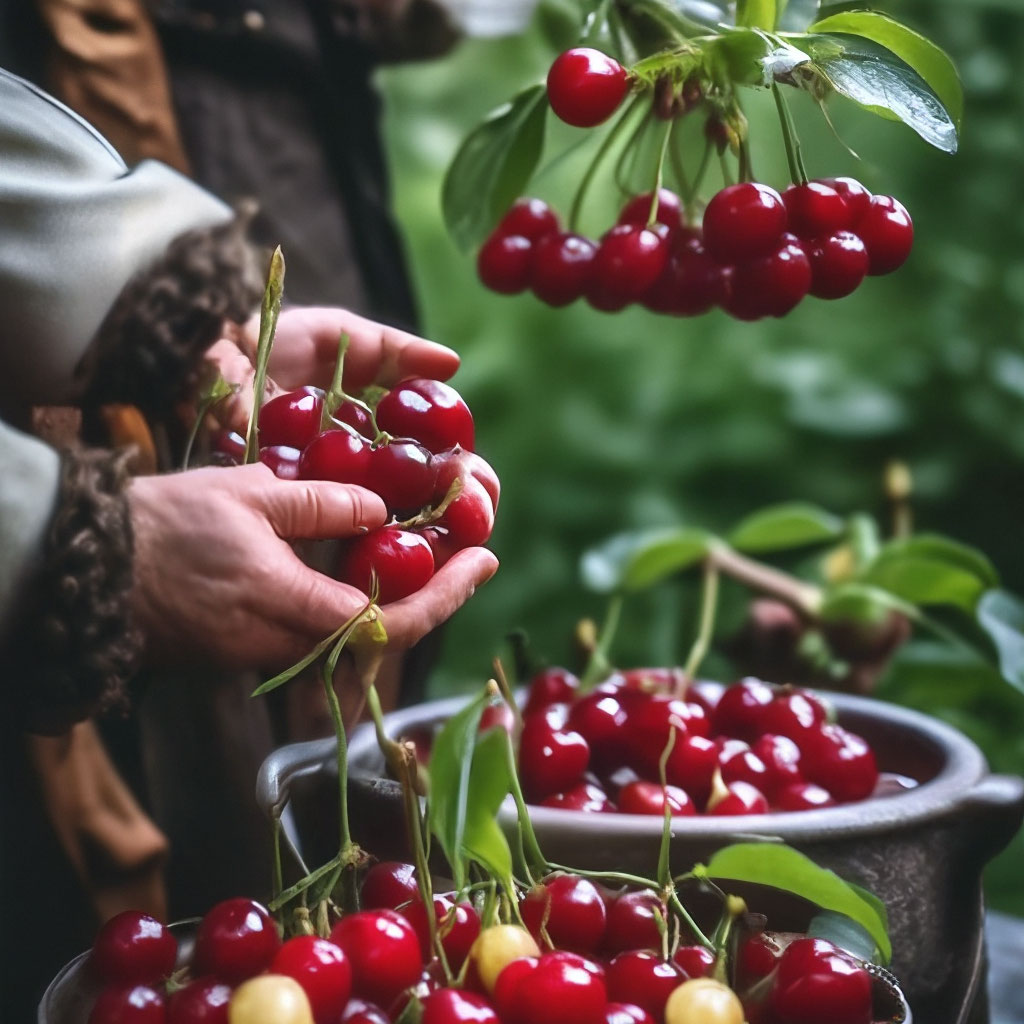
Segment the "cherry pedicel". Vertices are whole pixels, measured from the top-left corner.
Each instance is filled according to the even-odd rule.
[[[107,987],[100,992],[89,1015],[88,1024],[165,1024],[166,1018],[165,1001],[163,995],[155,989],[145,985],[129,983]]]
[[[445,382],[422,378],[405,380],[383,396],[376,407],[377,426],[395,436],[413,438],[434,454],[459,446],[467,452],[473,452],[475,439],[473,416],[465,402],[456,390]]]
[[[170,995],[166,1005],[166,1024],[229,1024],[228,1007],[232,991],[231,986],[215,978],[205,977],[190,982],[182,988]]]
[[[124,911],[107,921],[98,932],[91,951],[90,968],[104,982],[135,982],[156,983],[162,981],[174,970],[177,954],[177,941],[167,927],[150,915],[137,911]]]
[[[606,913],[604,900],[594,883],[584,878],[569,874],[558,875],[531,889],[520,902],[519,909],[523,922],[542,948],[546,945],[542,931],[546,931],[547,937],[556,949],[567,950],[579,953],[593,953],[601,944],[605,935]]]
[[[378,587],[377,601],[381,605],[402,599],[423,587],[433,576],[435,565],[431,546],[421,534],[395,526],[386,526],[349,541],[341,557],[338,578],[370,596],[375,575]]]
[[[551,65],[547,77],[548,98],[553,111],[564,122],[577,127],[593,127],[605,121],[618,108],[629,89],[629,75],[625,68],[610,56],[592,48],[578,47],[560,54]]]
[[[193,967],[198,974],[211,974],[233,984],[254,976],[267,968],[282,944],[277,927],[266,908],[252,899],[237,898],[222,901],[209,910],[198,925],[193,954]]]
[[[351,963],[354,994],[383,1006],[389,1005],[401,991],[415,983],[420,977],[422,964],[419,939],[409,922],[396,911],[383,909],[360,912],[343,917],[333,928],[329,939],[341,948]]]
[[[832,1024],[870,1024],[872,1012],[872,983],[869,973],[851,958],[825,939],[799,938],[790,943],[780,958],[770,998],[772,1010],[779,1024],[817,1024],[825,1020]]]

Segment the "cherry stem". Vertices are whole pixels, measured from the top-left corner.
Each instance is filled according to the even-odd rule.
[[[522,727],[523,721],[522,714],[516,702],[500,659],[496,657],[492,664],[495,674],[495,680],[502,698],[512,711],[514,722],[514,731],[517,735]]]
[[[276,897],[280,895],[283,889],[283,869],[281,853],[281,843],[282,823],[280,817],[275,815],[272,820],[273,863],[272,868],[272,896]],[[283,913],[280,919],[283,925]]]
[[[664,165],[669,148],[675,121],[671,118],[667,123],[659,153],[654,181],[650,210],[647,223],[648,228],[656,222],[659,203],[660,191],[662,186]]]
[[[603,140],[599,149],[580,182],[572,203],[569,216],[569,231],[576,231],[584,199],[589,188],[593,181],[597,171],[606,158],[621,134],[624,126],[628,124],[632,113],[640,101],[645,98],[641,95],[637,95]]]
[[[744,137],[739,141],[738,168],[738,175],[741,182],[755,181],[755,175],[753,169],[750,148],[748,139]]]
[[[676,741],[676,726],[684,727],[673,715],[670,719],[670,730],[668,739],[659,759],[659,778],[662,788],[664,802],[663,813],[663,824],[657,868],[657,879],[662,888],[671,887],[670,852],[672,815],[667,786],[666,765]]]
[[[709,557],[704,563],[700,607],[700,616],[698,630],[683,670],[687,683],[692,683],[698,668],[706,655],[712,640],[718,604],[719,584],[719,569]]]
[[[751,588],[778,598],[811,619],[817,614],[823,599],[822,591],[819,587],[806,583],[787,573],[746,557],[723,543],[716,543],[711,546],[705,561],[732,578]]]
[[[714,944],[703,932],[680,900],[676,890],[673,886],[669,892],[669,901],[680,917],[686,924],[698,942],[709,950],[714,950]]]
[[[268,275],[260,312],[260,320],[253,388],[253,403],[247,428],[244,464],[255,463],[259,457],[258,430],[258,419],[266,385],[267,367],[282,303],[285,263],[281,248],[279,245],[273,252],[268,271]]]
[[[610,599],[596,645],[591,652],[587,665],[581,678],[579,690],[581,694],[587,692],[608,675],[611,667],[608,655],[620,620],[623,603],[623,595],[615,595]]]
[[[721,171],[724,184],[729,186],[735,183],[735,181],[724,152],[719,154]]]
[[[646,115],[639,120],[629,138],[621,150],[616,162],[612,178],[624,197],[633,193],[624,173],[625,162],[629,159],[635,164],[637,154],[640,150],[639,142],[650,123],[650,118]]]
[[[802,185],[807,184],[808,178],[803,162],[800,143],[796,131],[792,116],[780,87],[777,82],[773,81],[772,90],[780,120],[791,177],[794,183]]]
[[[534,881],[532,871],[543,874],[549,866],[542,852],[532,823],[519,779],[514,748],[511,736],[505,731],[505,753],[510,782],[510,791],[516,807],[520,832],[524,850],[524,865],[528,883],[532,886]]]

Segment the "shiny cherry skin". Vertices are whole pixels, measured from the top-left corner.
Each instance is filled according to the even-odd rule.
[[[863,240],[869,256],[869,274],[875,276],[890,273],[903,265],[911,251],[914,235],[913,223],[905,207],[897,200],[890,196],[874,195],[871,199],[868,209],[857,223],[856,232]]]
[[[850,218],[848,227],[855,228],[868,209],[871,198],[871,192],[856,179],[846,176],[841,176],[817,179],[820,183],[828,186],[840,194],[846,203]]]
[[[482,733],[493,728],[500,727],[511,736],[514,731],[516,723],[514,712],[503,700],[489,705],[483,709],[478,727],[478,731]]]
[[[223,461],[229,464],[239,464],[244,460],[246,445],[245,437],[235,431],[222,431],[217,433],[213,441],[212,448],[213,452],[223,457]]]
[[[166,1006],[166,1024],[229,1024],[228,1009],[232,990],[230,985],[213,977],[202,977],[190,982],[169,996]]]
[[[554,948],[585,954],[594,952],[601,944],[605,934],[606,912],[604,900],[594,883],[583,877],[569,874],[560,874],[552,877],[531,889],[520,902],[519,909],[523,922],[541,947],[545,947],[541,929],[543,925]]]
[[[593,962],[565,951],[553,951],[527,960],[525,964],[510,964],[502,973],[510,972],[507,978],[499,976],[495,990],[495,1001],[503,1024],[603,1024],[604,1012],[608,999],[603,969]]]
[[[495,230],[496,235],[517,235],[535,241],[560,231],[560,225],[557,215],[545,201],[535,197],[524,197],[517,200],[504,215]]]
[[[799,938],[790,943],[780,958],[770,998],[772,1010],[779,1024],[819,1024],[822,1020],[834,1024],[870,1024],[872,1017],[872,981],[867,971],[830,942],[813,938]]]
[[[308,997],[315,1024],[335,1024],[349,1000],[352,986],[352,968],[344,952],[333,942],[311,935],[300,935],[287,940],[278,951],[270,966],[271,973],[281,974],[296,979]]]
[[[103,981],[109,983],[121,983],[138,982],[154,984],[160,982],[174,970],[177,956],[177,941],[168,928],[152,916],[139,911],[124,911],[111,918],[100,928],[93,945],[89,959],[90,969]]]
[[[857,801],[870,796],[877,784],[879,775],[875,756],[869,744],[861,737],[837,725],[825,724],[798,740],[802,754],[802,767],[806,778],[824,788],[839,802]]]
[[[477,272],[480,280],[487,288],[500,294],[512,295],[526,291],[530,284],[533,243],[526,237],[519,235],[507,235],[495,233],[488,237],[477,254]]]
[[[282,944],[276,924],[265,907],[253,900],[246,898],[232,898],[216,904],[205,914],[197,928],[193,956],[193,967],[197,974],[210,974],[234,984],[254,976],[267,969]]]
[[[787,228],[802,239],[810,239],[851,227],[853,218],[845,199],[837,190],[823,182],[812,181],[801,185],[791,185],[781,194],[787,213]]]
[[[371,455],[371,447],[368,439],[348,428],[326,430],[317,436],[303,449],[299,462],[299,478],[306,480],[325,480],[356,485],[365,486]]]
[[[714,952],[701,945],[679,946],[671,959],[683,972],[688,979],[709,977],[717,961]]]
[[[499,1018],[493,1007],[479,994],[456,988],[440,988],[427,994],[422,1000],[422,1012],[419,1024],[499,1024]]]
[[[582,782],[567,790],[549,795],[539,802],[541,806],[587,813],[610,813],[615,811],[615,806],[604,789],[595,783]]]
[[[765,709],[774,700],[775,692],[767,683],[750,676],[728,687],[721,696],[711,716],[712,734],[739,738],[753,743],[763,731],[763,718]]]
[[[126,983],[107,987],[101,990],[89,1015],[88,1024],[165,1024],[166,1020],[165,1000],[162,994],[155,989],[143,984]]]
[[[744,989],[770,975],[775,968],[784,948],[777,936],[772,933],[758,932],[744,937],[738,945],[735,964],[736,980],[739,988]]]
[[[660,760],[670,738],[674,735],[676,744],[687,735],[702,735],[708,732],[709,727],[702,708],[666,694],[652,694],[628,709],[625,727],[628,763],[646,778],[657,778]]]
[[[261,405],[258,420],[260,446],[284,445],[301,450],[320,433],[324,396],[322,389],[307,386],[278,396]]]
[[[518,762],[523,789],[527,799],[535,803],[549,795],[569,789],[581,780],[589,762],[590,753],[589,744],[580,734],[571,729],[560,727],[540,713],[525,718],[520,739]]]
[[[365,485],[381,497],[390,510],[397,513],[405,512],[414,513],[430,503],[435,489],[437,473],[432,454],[422,445],[414,440],[406,438],[395,438],[388,442],[371,449]]]
[[[552,109],[561,120],[576,127],[593,127],[607,120],[619,106],[629,89],[629,74],[619,62],[598,50],[586,47],[577,47],[561,53],[551,65],[547,77],[548,98]]]
[[[788,737],[767,733],[760,737],[751,747],[753,753],[759,758],[766,768],[766,773],[761,788],[769,800],[773,800],[778,792],[785,787],[803,781],[800,769],[801,752],[796,743]]]
[[[633,1004],[618,1002],[609,1002],[606,1007],[605,1014],[605,1024],[657,1024],[648,1012],[642,1008]]]
[[[528,684],[527,699],[523,708],[523,715],[530,715],[556,703],[569,703],[573,701],[579,688],[579,679],[575,674],[565,668],[554,667],[540,670],[532,676]]]
[[[868,272],[869,260],[867,247],[859,236],[848,230],[839,230],[812,240],[804,246],[811,266],[812,279],[810,294],[823,299],[836,299],[851,294],[861,283]]]
[[[673,191],[663,187],[658,190],[658,204],[654,222],[665,225],[672,231],[678,231],[682,225],[683,206],[680,197]],[[628,201],[619,214],[618,224],[636,224],[646,226],[650,221],[650,215],[654,192],[647,192],[636,196]]]
[[[728,295],[721,265],[710,256],[702,246],[677,247],[670,255],[662,274],[644,297],[644,304],[654,311],[682,317],[698,316],[722,304]]]
[[[646,889],[624,891],[608,904],[604,951],[612,954],[633,950],[657,950],[661,948],[661,934],[658,923],[659,917],[663,923],[668,923],[668,914],[664,903],[654,891]]]
[[[448,506],[434,526],[444,532],[444,547],[450,552],[464,547],[481,545],[487,541],[493,528],[495,511],[498,501],[497,485],[493,480],[493,472],[481,458],[458,447],[435,454],[434,463],[437,468],[433,504],[438,505],[445,499],[456,480],[461,482],[461,491]]]
[[[435,566],[433,553],[427,540],[419,533],[394,526],[385,526],[349,541],[340,558],[338,578],[369,596],[375,574],[379,590],[377,600],[380,605],[400,600],[421,589],[433,576]]]
[[[677,739],[666,761],[666,780],[671,784],[679,787],[687,792],[698,806],[703,807],[710,795],[714,773],[719,764],[719,751],[718,744],[710,738],[698,735],[688,736]]]
[[[792,691],[783,690],[777,694],[765,711],[761,722],[765,733],[781,735],[794,741],[800,746],[802,738],[818,728],[827,718],[827,709],[820,700],[807,692],[798,690]]]
[[[381,861],[372,865],[367,871],[360,888],[360,906],[362,910],[383,909],[396,909],[403,904],[419,897],[419,891],[415,866],[409,863],[396,861]]]
[[[592,267],[588,294],[600,293],[630,302],[640,300],[662,275],[670,254],[669,229],[660,223],[648,226],[627,223],[615,225],[602,238]]]
[[[627,712],[621,700],[611,693],[595,690],[570,703],[569,725],[583,736],[590,746],[592,767],[599,772],[619,765],[624,746],[623,727],[627,718]]]
[[[720,742],[719,763],[722,779],[727,785],[737,781],[744,781],[764,792],[767,787],[768,771],[763,761],[756,755],[745,741],[734,739],[727,739]]]
[[[274,445],[261,448],[259,452],[260,461],[269,467],[279,479],[298,480],[300,475],[299,464],[302,452],[297,448],[284,445]]]
[[[376,435],[371,418],[367,411],[360,406],[350,401],[343,401],[335,411],[332,418],[334,422],[350,426],[363,436],[370,440],[374,439]]]
[[[391,1019],[382,1008],[373,1003],[358,997],[352,997],[346,1006],[341,1018],[341,1024],[391,1024]]]
[[[673,817],[694,815],[696,811],[693,801],[685,791],[673,785],[662,786],[661,784],[641,779],[630,783],[623,787],[618,796],[618,806],[621,813],[630,814],[663,815],[667,803]]]
[[[442,947],[449,966],[453,971],[458,972],[467,958],[470,949],[481,931],[480,917],[473,905],[467,901],[453,903],[451,896],[440,894],[433,897],[435,920]],[[412,925],[420,944],[421,956],[425,964],[434,956],[430,943],[429,924],[427,918],[426,907],[421,898],[417,898],[397,911]]]
[[[534,241],[529,277],[530,287],[536,297],[553,307],[562,307],[570,304],[586,293],[598,247],[595,242],[579,234],[557,232]]]
[[[664,960],[659,953],[648,950],[633,950],[620,953],[613,957],[606,966],[606,981],[609,1000],[633,1004],[641,1007],[657,1021],[662,1021],[666,1002],[671,992],[686,979],[681,969],[674,962]]]
[[[767,316],[782,317],[792,311],[809,292],[812,278],[810,262],[805,250],[793,241],[784,241],[778,248],[768,253],[736,264],[732,269],[728,296],[723,305],[727,312],[738,319],[749,321]]]
[[[781,788],[776,794],[773,800],[774,809],[781,811],[799,811],[812,810],[836,805],[836,801],[828,791],[819,785],[804,781],[797,781]]]
[[[780,239],[787,226],[787,216],[785,204],[777,191],[763,184],[747,182],[725,187],[713,196],[705,210],[702,224],[705,249],[717,260],[730,263],[767,255],[778,249]]]
[[[423,378],[414,378],[402,382],[382,397],[376,408],[377,426],[395,436],[412,437],[434,454],[459,446],[468,453],[474,450],[475,432],[473,416],[468,406],[454,387],[444,382]]]
[[[354,994],[382,1006],[387,1006],[404,990],[419,979],[422,968],[420,945],[416,932],[406,919],[393,910],[381,909],[359,912],[345,916],[332,929],[329,940],[341,948],[351,964]]]
[[[749,783],[742,781],[737,781],[727,785],[723,796],[715,802],[714,796],[707,806],[706,815],[729,816],[766,813],[770,810],[768,800],[761,791]]]

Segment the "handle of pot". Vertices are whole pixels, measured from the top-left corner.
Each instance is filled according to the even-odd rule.
[[[980,866],[984,865],[1005,848],[1020,829],[1024,818],[1024,778],[1009,775],[993,774],[985,777],[972,787],[956,805],[954,812],[958,821],[962,826],[967,848]]]
[[[332,764],[336,755],[336,738],[329,738],[287,745],[274,751],[265,759],[258,772],[256,788],[256,803],[270,819],[275,820],[280,818],[290,797],[292,783],[298,779],[321,772],[328,764]]]

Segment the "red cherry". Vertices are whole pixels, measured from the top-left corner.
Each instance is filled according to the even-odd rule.
[[[124,911],[111,918],[100,928],[92,948],[89,962],[92,970],[105,982],[127,983],[132,982],[159,983],[174,970],[177,956],[177,941],[166,926],[151,916],[139,911]]]
[[[605,904],[596,886],[587,879],[569,874],[555,875],[529,891],[518,906],[523,922],[542,948],[546,945],[542,936],[542,924],[554,948],[580,953],[590,953],[596,950],[604,938],[606,917]]]
[[[686,690],[684,697],[689,703],[694,703],[703,707],[710,721],[720,699],[726,688],[724,684],[710,680],[695,680]]]
[[[696,811],[693,802],[687,793],[683,790],[671,785],[662,786],[662,784],[640,779],[623,787],[618,796],[618,805],[621,813],[630,814],[663,815],[667,801],[673,817],[694,815]]]
[[[649,227],[629,223],[615,225],[602,238],[593,262],[587,296],[606,295],[629,302],[639,300],[658,280],[667,264],[669,255],[668,228],[659,223]]]
[[[371,456],[371,447],[366,438],[346,427],[324,431],[314,438],[304,449],[299,461],[299,478],[307,480],[326,480],[363,486],[366,480]]]
[[[700,246],[676,247],[670,255],[662,274],[644,297],[644,304],[654,311],[679,316],[698,316],[721,304],[728,297],[722,267]]]
[[[784,240],[782,245],[773,251],[737,264],[732,269],[728,298],[723,305],[727,312],[740,320],[755,320],[765,316],[782,317],[791,311],[808,294],[812,278],[810,262],[804,249],[796,243]]]
[[[216,904],[204,916],[197,928],[193,956],[194,970],[200,974],[210,974],[234,984],[259,974],[269,966],[281,944],[277,927],[266,908],[254,900],[234,897]]]
[[[397,601],[421,589],[433,576],[435,566],[433,553],[427,540],[420,534],[394,526],[386,526],[358,537],[349,542],[342,555],[337,578],[370,596],[374,572],[380,589],[376,600],[382,605]]]
[[[590,746],[592,766],[599,771],[608,770],[619,762],[624,747],[622,730],[627,718],[627,711],[618,697],[597,689],[573,702],[569,714],[569,725],[583,736]]]
[[[536,714],[525,719],[520,739],[518,762],[523,789],[528,800],[536,802],[549,795],[568,789],[580,781],[589,761],[589,745],[579,733],[569,729],[561,728],[542,715]]]
[[[375,1004],[356,997],[350,999],[341,1018],[341,1024],[391,1024],[391,1019],[383,1010]]]
[[[667,927],[668,915],[664,902],[653,890],[641,889],[621,893],[608,906],[604,946],[606,952],[615,953],[638,949],[657,950],[661,948],[661,933],[658,926],[658,917]]]
[[[275,445],[261,448],[259,452],[260,461],[269,467],[279,479],[299,480],[299,464],[301,453],[299,449],[283,445]]]
[[[603,1024],[607,996],[603,970],[595,964],[569,952],[557,951],[542,954],[539,958],[527,958],[525,968],[513,962],[499,976],[494,998],[503,1024]],[[502,976],[514,967],[514,971],[502,985]]]
[[[459,446],[466,452],[474,451],[474,421],[469,408],[456,389],[444,382],[423,378],[405,380],[382,397],[376,408],[376,419],[379,427],[395,436],[413,438],[434,454]]]
[[[869,260],[867,248],[860,237],[847,230],[841,230],[812,240],[805,247],[811,266],[812,278],[810,294],[823,299],[836,299],[852,293],[860,284],[868,272]]]
[[[580,47],[561,53],[551,65],[547,78],[547,92],[552,109],[560,119],[573,126],[590,127],[598,125],[611,116],[621,103],[629,89],[629,75],[625,68],[611,57],[595,49]]]
[[[469,991],[453,988],[439,988],[422,998],[420,1024],[499,1024],[499,1019],[495,1011],[482,996]]]
[[[320,433],[324,394],[321,389],[307,386],[278,396],[261,405],[258,422],[259,432],[259,442],[261,446],[284,445],[301,450]]]
[[[343,401],[333,414],[333,422],[350,426],[363,436],[371,440],[375,439],[375,432],[370,416],[366,410],[350,401]]]
[[[515,727],[515,715],[512,709],[503,701],[484,707],[477,730],[482,733],[492,728],[498,727],[503,728],[511,737]]]
[[[527,699],[523,709],[523,715],[530,715],[556,703],[571,703],[575,697],[579,686],[579,677],[566,669],[556,667],[540,671],[533,676],[528,685]]]
[[[831,943],[821,939],[801,938],[793,941],[781,955],[770,998],[772,1009],[780,1024],[817,1024],[826,1020],[831,1024],[870,1024],[872,1017],[872,981],[867,971]]]
[[[672,957],[674,963],[680,967],[686,977],[690,979],[706,977],[710,976],[716,962],[715,952],[701,945],[680,946]]]
[[[771,703],[765,710],[761,723],[764,732],[787,737],[801,746],[802,738],[824,723],[827,717],[827,708],[819,699],[804,691],[784,691],[777,694]]]
[[[851,227],[853,218],[845,199],[836,189],[822,182],[813,181],[802,185],[790,185],[781,195],[786,208],[788,229],[803,239],[814,238]]]
[[[657,952],[643,950],[621,952],[610,960],[606,968],[606,981],[609,1000],[633,1004],[641,1007],[657,1021],[662,1021],[666,1002],[671,992],[686,979],[681,969],[673,962],[664,960]]]
[[[315,1024],[335,1024],[348,1002],[352,985],[352,969],[346,955],[335,943],[310,935],[292,937],[281,946],[270,965],[271,973],[281,974],[296,979],[308,997]]]
[[[593,241],[580,235],[571,233],[554,233],[539,239],[534,243],[530,271],[530,287],[536,296],[550,306],[559,307],[568,305],[585,294],[599,247]]]
[[[723,783],[729,784],[739,781],[744,781],[765,793],[767,787],[768,772],[764,762],[753,752],[745,741],[734,739],[720,740],[719,763]]]
[[[711,791],[714,773],[719,763],[719,749],[715,741],[703,736],[685,736],[677,740],[666,761],[666,781],[685,790],[699,806],[704,806]]]
[[[419,896],[419,892],[415,868],[412,864],[394,861],[382,861],[372,865],[367,871],[360,888],[360,905],[363,910],[386,908],[394,909]]]
[[[595,784],[583,782],[563,792],[552,794],[546,797],[540,802],[542,806],[558,809],[575,811],[587,813],[607,813],[612,812],[616,809],[607,794],[601,787]]]
[[[856,228],[868,251],[870,275],[882,275],[894,271],[906,261],[912,247],[914,233],[911,219],[905,207],[892,197],[876,195],[871,198],[869,207],[857,223]]]
[[[642,667],[627,669],[621,673],[622,686],[629,690],[640,691],[645,694],[658,694],[678,698],[685,689],[686,683],[686,675],[683,669],[676,667]]]
[[[406,988],[414,984],[420,977],[422,966],[419,939],[409,922],[397,912],[385,909],[359,912],[345,916],[332,929],[330,940],[342,949],[352,966],[353,990],[356,995],[381,1005],[388,1005]]]
[[[633,1004],[617,1002],[609,1002],[606,1007],[605,1016],[605,1024],[655,1024],[654,1020],[648,1012],[640,1007]]]
[[[484,460],[474,454],[457,447],[435,455],[434,461],[437,471],[433,503],[438,505],[448,494],[457,479],[461,484],[461,491],[435,525],[444,531],[444,552],[448,555],[464,547],[483,544],[490,537],[498,501],[498,484],[493,472]]]
[[[658,193],[658,205],[654,222],[660,223],[674,231],[682,228],[683,203],[677,194],[666,188],[659,188]],[[652,191],[633,197],[623,208],[618,218],[618,224],[630,224],[646,226],[649,222],[653,196]]]
[[[801,753],[796,743],[790,738],[772,734],[764,734],[753,744],[752,750],[765,766],[767,773],[763,781],[763,790],[771,801],[783,787],[803,781],[800,768]]]
[[[652,778],[658,777],[660,760],[670,738],[674,734],[676,743],[689,734],[706,734],[709,728],[702,708],[666,694],[652,694],[641,702],[628,708],[625,728],[628,757],[628,763],[642,775]]]
[[[827,790],[816,784],[803,781],[798,781],[783,787],[775,796],[774,805],[777,810],[784,811],[802,811],[834,806],[836,802]]]
[[[839,802],[856,801],[870,796],[879,780],[875,756],[871,748],[863,738],[837,725],[826,724],[798,739],[802,754],[802,767],[806,779],[825,788]]]
[[[156,990],[145,985],[128,983],[128,984],[107,987],[100,992],[89,1015],[88,1024],[165,1024],[166,1018],[164,997]]]
[[[422,445],[416,441],[404,438],[396,438],[371,450],[365,485],[381,497],[389,509],[399,512],[416,512],[430,503],[436,485],[437,469],[433,464],[431,453]]]
[[[190,982],[170,996],[166,1005],[166,1024],[228,1024],[228,1008],[232,990],[229,985],[214,978],[204,977]]]
[[[855,228],[868,209],[871,197],[869,190],[858,181],[850,177],[832,177],[817,180],[838,192],[846,202],[850,215],[849,227]]]
[[[456,972],[460,970],[468,955],[470,948],[481,931],[480,917],[470,902],[453,903],[451,897],[444,895],[434,895],[433,902],[436,926],[449,967]],[[418,937],[422,959],[426,963],[433,957],[426,906],[419,897],[400,909],[399,913],[409,921]]]
[[[774,700],[775,692],[768,684],[754,678],[747,678],[726,688],[712,713],[711,722],[713,733],[742,739],[753,743],[763,731],[762,724],[765,709]]]
[[[560,227],[557,215],[546,202],[538,198],[524,197],[517,200],[502,218],[495,230],[495,234],[506,235],[516,235],[524,237],[531,241],[536,241],[544,237],[558,232]]]
[[[491,290],[503,294],[517,294],[529,288],[532,259],[532,242],[521,235],[492,234],[484,243],[477,256],[477,272],[482,283]]]
[[[732,262],[767,255],[776,249],[787,224],[786,208],[778,192],[766,185],[754,183],[741,183],[721,189],[709,202],[703,215],[703,234],[705,248],[717,259],[724,262]]]
[[[749,783],[742,781],[737,781],[726,786],[726,793],[717,803],[709,804],[706,810],[707,815],[728,816],[768,813],[769,805],[767,800],[761,791]]]
[[[242,435],[234,431],[221,431],[215,437],[213,443],[213,451],[220,454],[235,463],[241,463],[245,457],[246,441]]]

